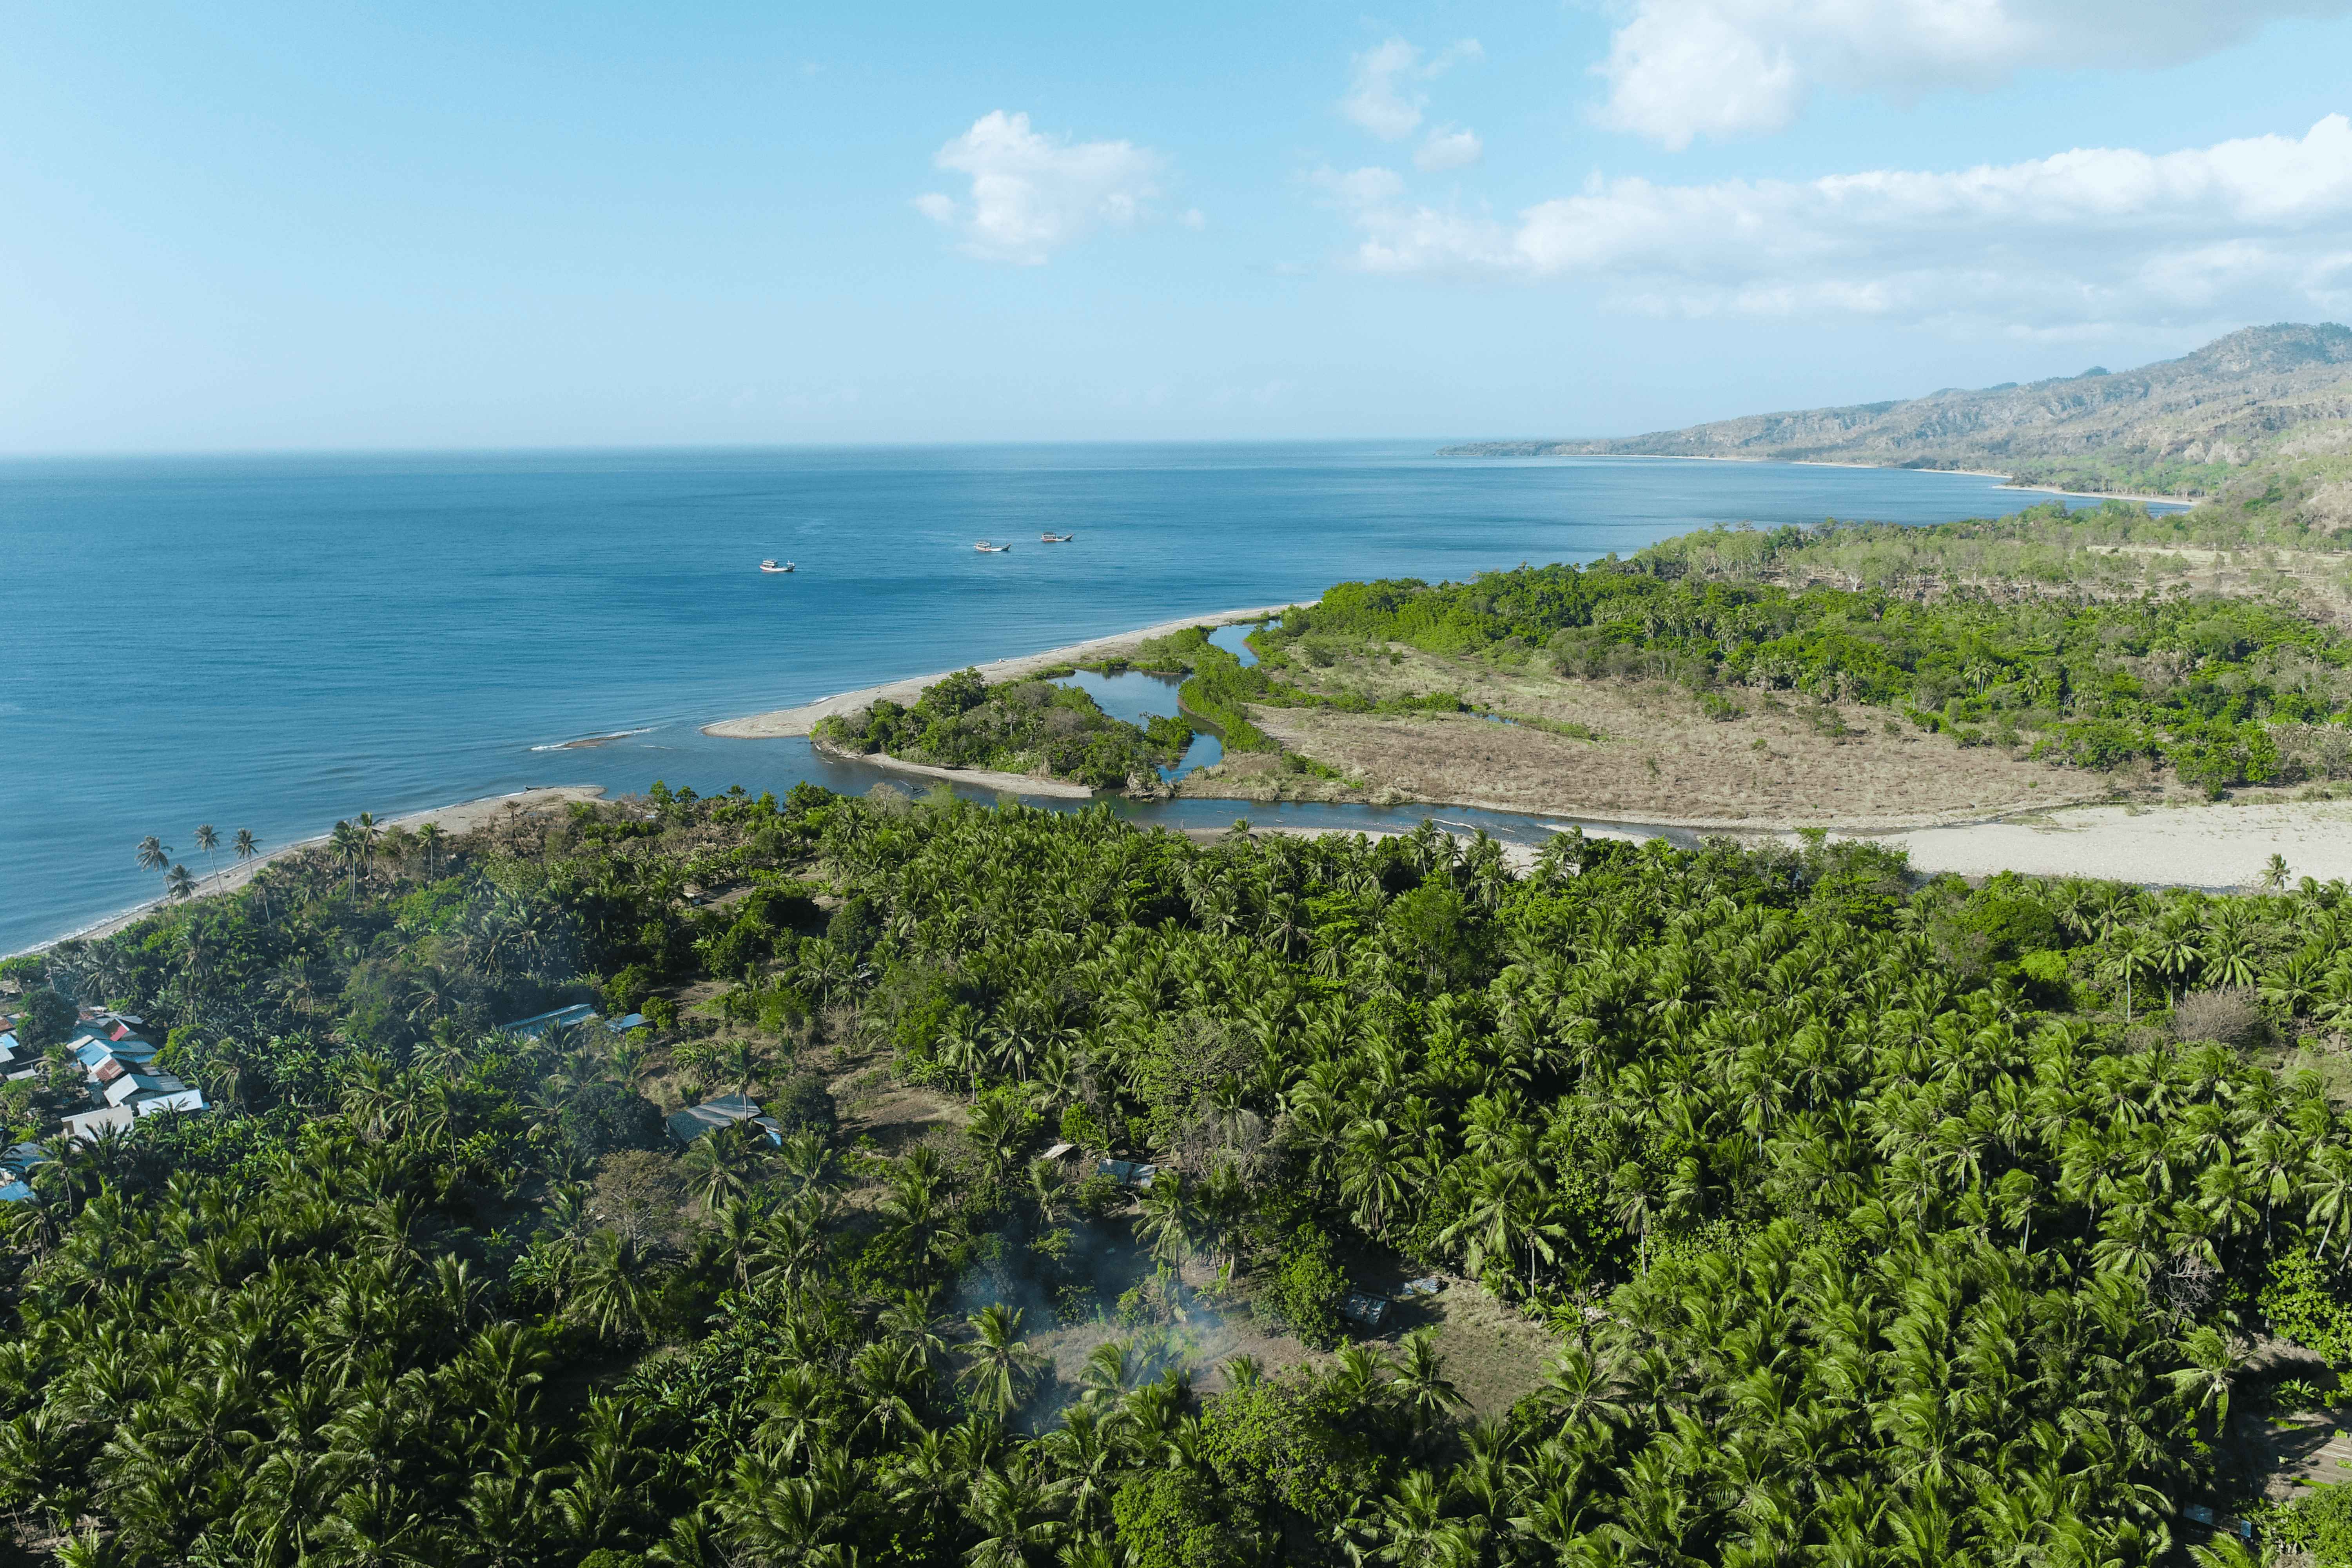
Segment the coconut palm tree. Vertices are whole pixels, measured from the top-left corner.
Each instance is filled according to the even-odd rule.
[[[1454,1384],[1444,1376],[1443,1357],[1436,1348],[1434,1328],[1423,1327],[1407,1333],[1401,1342],[1402,1352],[1389,1384],[1393,1396],[1413,1415],[1417,1424],[1425,1426],[1443,1417],[1450,1410],[1467,1404]]]
[[[261,845],[249,829],[240,828],[236,835],[231,847],[236,858],[240,865],[248,863],[260,854]],[[262,889],[265,915],[268,919],[268,905],[267,887]]]
[[[426,860],[426,874],[428,878],[437,875],[440,854],[447,836],[438,823],[427,820],[416,831],[416,840]]]
[[[171,864],[172,847],[162,844],[158,837],[151,835],[141,840],[137,847],[137,861],[142,868],[161,874],[167,874]]]
[[[170,868],[165,878],[167,897],[173,900],[184,900],[193,896],[195,889],[195,879],[184,865],[175,864]]]
[[[208,860],[208,869],[215,878],[217,886],[218,870],[215,852],[220,843],[218,835],[210,824],[202,825],[195,830],[194,840],[196,847],[206,854]]]
[[[968,1363],[961,1377],[978,1407],[1000,1417],[1007,1415],[1025,1400],[1030,1381],[1045,1357],[1023,1342],[1019,1334],[1024,1312],[995,1302],[966,1320],[974,1338],[961,1349]]]
[[[1181,1267],[1194,1252],[1201,1235],[1201,1218],[1191,1187],[1180,1173],[1163,1170],[1157,1173],[1142,1194],[1139,1232],[1150,1240],[1154,1255],[1173,1267]]]

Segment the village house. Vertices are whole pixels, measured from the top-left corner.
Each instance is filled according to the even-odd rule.
[[[771,1145],[781,1146],[783,1130],[779,1122],[761,1111],[759,1105],[740,1094],[725,1096],[675,1112],[664,1119],[671,1138],[681,1145],[690,1144],[711,1131],[748,1121],[761,1129]]]

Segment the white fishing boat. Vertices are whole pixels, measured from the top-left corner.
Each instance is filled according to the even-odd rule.
[[[1074,540],[1074,533],[1069,532],[1056,533],[1049,531],[1042,531],[1040,537],[1042,543],[1055,543],[1069,542]]]
[[[984,540],[975,542],[973,549],[982,552],[1005,552],[1012,547],[1008,544],[997,544]]]
[[[766,574],[790,574],[795,571],[795,564],[791,562],[780,563],[769,558],[760,563],[760,570]]]

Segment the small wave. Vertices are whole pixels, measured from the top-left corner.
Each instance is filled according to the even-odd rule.
[[[649,726],[642,728],[588,736],[562,742],[536,745],[529,749],[534,752],[599,747],[618,740],[650,732],[657,727]]]

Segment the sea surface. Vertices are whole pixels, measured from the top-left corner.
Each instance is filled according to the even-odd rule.
[[[1358,444],[1018,447],[53,460],[0,463],[0,953],[53,938],[154,895],[161,880],[136,865],[134,845],[153,833],[200,877],[211,868],[192,837],[199,823],[282,846],[364,809],[383,816],[540,784],[782,789],[801,778],[862,790],[880,774],[814,758],[803,740],[718,741],[697,726],[885,680],[1044,648],[1173,617],[1315,595],[1334,580],[1391,574],[1438,580],[1528,562],[1592,559],[1714,522],[1930,521],[2003,513],[2035,499],[1981,477],[1903,471],[1619,458],[1439,459],[1435,441]],[[1160,821],[1324,820],[1333,812],[1179,802]],[[1349,811],[1345,820],[1411,822],[1422,813]],[[793,575],[761,574],[763,556],[797,563]],[[1041,530],[1074,532],[1071,544],[1041,546]],[[981,538],[1013,544],[1006,554],[973,552]]]

